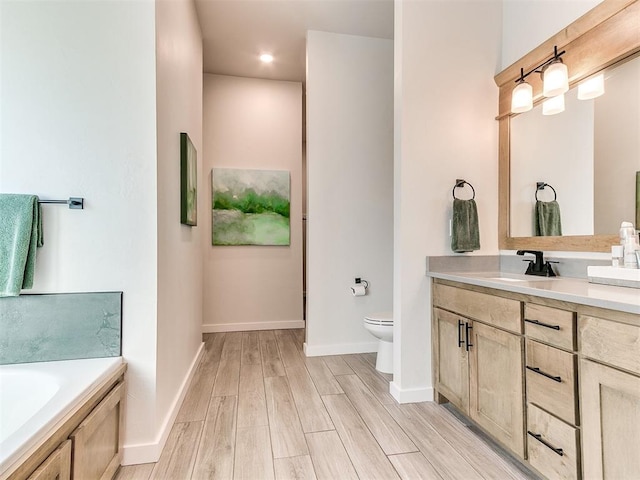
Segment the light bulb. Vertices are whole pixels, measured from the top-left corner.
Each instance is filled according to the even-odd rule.
[[[532,95],[532,86],[526,82],[521,82],[516,86],[512,92],[511,113],[522,113],[531,110],[533,106]]]
[[[262,62],[267,63],[271,63],[273,60],[274,59],[272,55],[271,54],[265,53],[266,54],[261,54],[260,57],[259,57]]]
[[[600,96],[605,93],[604,82],[604,74],[600,72],[600,74],[593,76],[581,83],[578,87],[578,99],[582,100],[586,100],[595,98]]]
[[[565,109],[564,93],[554,97],[549,98],[543,102],[543,106],[542,107],[543,111],[543,115],[552,115],[563,112]]]
[[[569,87],[568,80],[568,70],[566,65],[560,61],[557,61],[547,66],[543,71],[542,75],[543,79],[543,95],[546,97],[555,97],[568,91]]]

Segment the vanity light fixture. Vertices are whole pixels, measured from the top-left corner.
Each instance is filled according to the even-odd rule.
[[[521,67],[520,77],[516,81],[517,85],[512,92],[512,102],[511,113],[520,113],[525,112],[531,109],[533,105],[533,100],[532,87],[524,79],[532,73],[540,73],[543,80],[543,95],[548,98],[564,94],[569,89],[568,80],[568,70],[560,57],[567,52],[565,51],[558,52],[557,46],[554,46],[554,52],[551,58],[525,73]],[[555,101],[556,105],[561,102],[564,106],[564,99]],[[556,111],[554,113],[565,110],[563,105],[562,110]]]
[[[556,96],[549,98],[543,101],[542,110],[543,115],[554,115],[563,112],[565,109],[564,93]]]
[[[543,96],[550,98],[566,93],[569,89],[568,76],[568,71],[567,66],[563,63],[561,58],[557,54],[557,47],[554,46],[556,58],[549,64],[542,68],[541,74],[543,81]]]
[[[532,86],[524,80],[524,70],[521,68],[521,76],[516,87],[514,89],[512,93],[511,112],[514,113],[522,113],[531,110],[533,107],[533,93]]]
[[[595,98],[600,96],[605,93],[604,82],[604,74],[600,73],[589,78],[579,84],[577,97],[581,100],[587,100]]]
[[[259,56],[260,60],[264,63],[271,63],[274,59],[272,55],[267,53],[264,53]]]

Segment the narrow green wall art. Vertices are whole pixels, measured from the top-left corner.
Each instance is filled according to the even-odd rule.
[[[217,168],[212,168],[212,245],[290,245],[290,171]]]

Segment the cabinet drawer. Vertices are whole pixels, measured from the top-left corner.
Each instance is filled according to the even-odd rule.
[[[524,323],[525,333],[529,338],[533,338],[552,345],[572,351],[576,349],[575,318],[575,313],[550,307],[543,306],[532,304],[525,304],[524,311]]]
[[[539,408],[530,404],[527,410],[528,414],[527,429],[527,444],[528,460],[530,464],[549,479],[574,479],[579,478],[578,471],[579,460],[578,455],[578,434],[577,429],[561,421]]]
[[[580,315],[579,324],[580,350],[583,356],[590,358],[627,370],[636,374],[640,374],[640,327],[616,322],[586,315]]]
[[[517,333],[522,333],[520,305],[519,301],[449,286],[447,285],[435,284],[433,290],[433,301],[434,305],[460,314],[467,317],[477,320]]]
[[[576,403],[577,395],[577,384],[576,380],[577,366],[576,355],[527,339],[526,344],[526,386],[527,402],[534,403],[569,423],[574,424],[578,423]]]

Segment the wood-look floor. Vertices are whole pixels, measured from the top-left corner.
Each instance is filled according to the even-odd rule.
[[[121,467],[116,480],[262,479],[445,479],[528,479],[535,478],[506,456],[494,449],[446,408],[432,403],[399,405],[388,392],[391,376],[375,371],[375,354],[348,355],[306,358],[302,352],[304,330],[270,331],[205,334],[205,351],[158,463]]]

